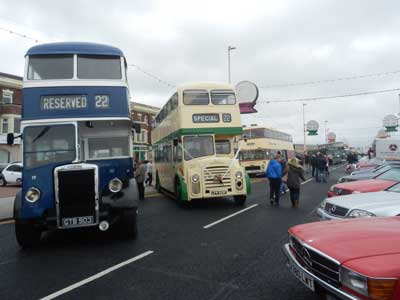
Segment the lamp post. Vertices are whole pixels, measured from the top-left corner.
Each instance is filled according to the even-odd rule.
[[[303,106],[303,139],[304,137],[303,143],[304,141],[303,148],[303,156],[304,158],[302,159],[305,159],[306,149],[307,151],[306,142],[306,131],[305,114],[305,106],[308,104],[304,103],[302,104]]]
[[[325,143],[327,144],[328,143],[327,136],[327,125],[328,121],[326,119],[324,122],[325,131],[324,129],[325,135]]]
[[[230,53],[231,51],[236,49],[236,47],[232,46],[228,46],[228,82],[231,83],[231,57]]]

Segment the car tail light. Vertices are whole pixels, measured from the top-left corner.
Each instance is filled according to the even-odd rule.
[[[397,282],[397,279],[373,279],[369,278],[368,281],[368,296],[372,299],[388,300],[391,299]]]

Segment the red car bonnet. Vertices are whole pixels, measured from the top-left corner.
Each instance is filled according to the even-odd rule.
[[[340,183],[333,186],[338,189],[342,189],[352,191],[358,191],[362,193],[369,192],[382,191],[390,187],[396,183],[398,182],[394,181],[377,179],[370,179],[368,180],[364,180],[348,182]]]

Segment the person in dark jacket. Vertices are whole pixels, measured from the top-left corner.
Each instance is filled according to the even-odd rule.
[[[327,182],[326,177],[326,161],[323,155],[320,153],[317,157],[317,170],[316,181],[318,182],[322,182],[326,183]]]
[[[281,183],[282,177],[282,168],[280,162],[278,161],[279,157],[279,155],[277,155],[275,159],[270,160],[266,172],[266,176],[269,180],[270,188],[270,201],[271,205],[275,204],[275,205],[279,206],[280,190]]]
[[[315,154],[313,154],[310,160],[310,162],[312,170],[312,177],[316,177],[316,171],[317,159]]]
[[[291,158],[288,164],[289,168],[288,169],[288,174],[287,185],[290,191],[290,199],[292,203],[292,207],[297,208],[299,204],[300,190],[301,182],[300,184],[300,179],[304,181],[305,181],[303,168],[301,167],[296,158]]]
[[[146,173],[146,167],[144,163],[145,162],[140,161],[137,166],[135,173],[135,177],[139,194],[139,200],[143,200],[145,199],[145,195],[144,184]]]

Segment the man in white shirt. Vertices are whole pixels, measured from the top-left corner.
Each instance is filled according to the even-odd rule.
[[[146,184],[150,186],[152,185],[152,165],[151,161],[148,161],[146,165],[146,171],[147,175]]]

